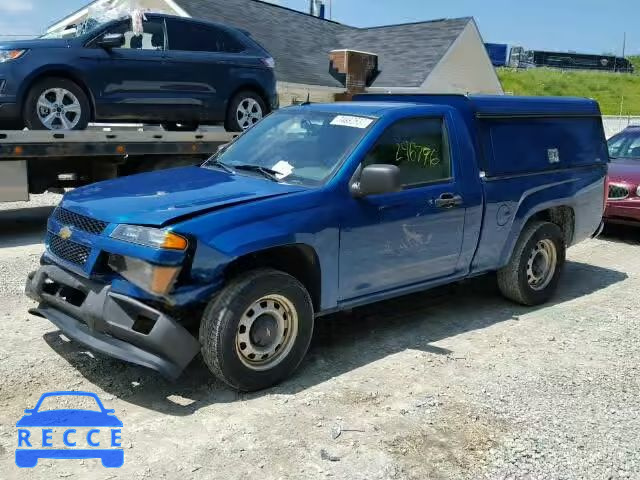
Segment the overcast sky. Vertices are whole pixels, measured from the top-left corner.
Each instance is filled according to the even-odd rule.
[[[627,32],[627,53],[640,53],[640,0],[408,0],[332,0],[331,14],[335,20],[355,26],[368,26],[417,21],[446,17],[474,16],[485,41],[521,45],[529,49],[570,50],[597,53],[609,52],[622,53],[623,33]],[[0,0],[0,37],[11,35],[34,35],[42,33],[48,25],[87,4],[87,0]],[[308,0],[278,0],[277,3],[301,10],[308,10]]]

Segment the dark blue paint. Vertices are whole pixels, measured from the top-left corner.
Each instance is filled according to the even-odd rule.
[[[241,257],[276,246],[305,245],[314,251],[321,270],[320,314],[435,286],[502,267],[508,260],[524,223],[538,211],[555,206],[571,206],[575,217],[573,244],[587,237],[597,229],[602,216],[606,165],[604,133],[592,123],[600,121],[598,106],[593,101],[576,99],[522,99],[517,97],[405,96],[371,95],[359,102],[301,106],[295,108],[367,116],[375,119],[368,132],[327,182],[314,188],[278,183],[252,175],[230,174],[220,170],[188,168],[128,177],[81,188],[67,194],[63,200],[64,208],[112,223],[101,237],[73,231],[74,240],[93,246],[92,256],[84,271],[78,273],[96,278],[97,259],[102,252],[120,253],[167,265],[186,264],[189,274],[164,301],[176,307],[205,302],[223,285],[226,266]],[[357,199],[350,194],[349,183],[360,162],[386,128],[400,119],[423,117],[442,117],[448,128],[454,179],[396,193]],[[192,246],[189,252],[168,252],[112,240],[108,236],[118,222],[162,226],[188,237]],[[110,278],[114,291],[144,300],[154,299],[115,274]],[[432,201],[444,192],[462,195],[463,205],[451,210],[438,210]],[[550,164],[548,149],[558,148],[560,161]],[[493,135],[501,125],[509,125],[511,135]],[[551,122],[552,128],[531,128],[530,122]],[[509,150],[529,155],[525,162],[509,154]],[[48,226],[54,230],[62,227],[51,218]],[[51,261],[62,263],[47,253]]]
[[[229,99],[241,89],[251,89],[263,96],[268,109],[277,107],[276,81],[274,71],[262,62],[270,55],[259,45],[240,31],[227,26],[186,19],[180,20],[215,27],[225,32],[247,48],[243,53],[189,52],[172,50],[165,28],[169,49],[165,50],[115,48],[108,51],[94,45],[95,39],[118,23],[113,21],[96,30],[74,38],[64,39],[39,39],[20,41],[0,41],[0,49],[29,49],[18,59],[0,64],[0,85],[4,79],[5,87],[0,93],[0,120],[21,121],[23,104],[30,88],[36,80],[49,76],[63,76],[71,79],[80,85],[90,96],[94,121],[203,122],[219,122],[225,120]],[[176,17],[147,13],[147,19],[163,25]]]

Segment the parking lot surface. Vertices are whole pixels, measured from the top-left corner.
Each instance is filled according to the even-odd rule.
[[[295,376],[277,387],[253,394],[237,394],[216,381],[198,357],[179,380],[170,383],[151,371],[96,354],[63,338],[50,322],[26,313],[33,303],[22,294],[26,274],[38,265],[46,219],[59,195],[36,195],[31,204],[5,204],[0,207],[0,314],[2,329],[0,354],[0,478],[209,478],[299,479],[308,478],[375,479],[640,478],[640,379],[638,313],[640,309],[640,232],[630,229],[608,229],[600,239],[588,241],[569,250],[565,272],[553,303],[530,309],[512,304],[498,295],[493,277],[489,276],[359,309],[319,321],[311,350]],[[124,467],[106,470],[97,461],[41,460],[37,469],[21,470],[14,465],[17,421],[45,391],[76,390],[95,392],[123,422]]]

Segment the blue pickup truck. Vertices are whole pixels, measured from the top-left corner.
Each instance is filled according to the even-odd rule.
[[[50,320],[72,339],[104,353],[176,377],[199,352],[214,374],[235,389],[249,391],[267,387],[289,376],[302,360],[311,340],[315,320],[327,314],[495,271],[504,297],[528,306],[548,301],[557,286],[567,247],[593,235],[602,223],[608,155],[598,104],[592,100],[567,98],[481,97],[446,95],[366,95],[347,103],[299,105],[279,110],[225,146],[200,167],[171,169],[105,181],[68,192],[49,219],[46,246],[39,269],[28,276],[26,293],[40,304],[30,312]]]

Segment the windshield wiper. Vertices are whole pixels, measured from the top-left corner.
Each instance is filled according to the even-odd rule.
[[[279,172],[268,168],[257,165],[244,164],[242,165],[232,165],[237,170],[241,170],[259,172],[265,177],[275,182],[279,182],[278,176]]]
[[[218,160],[209,160],[203,165],[206,167],[213,166],[218,167],[224,170],[228,173],[233,174],[235,173],[233,169],[229,166],[222,162]]]

